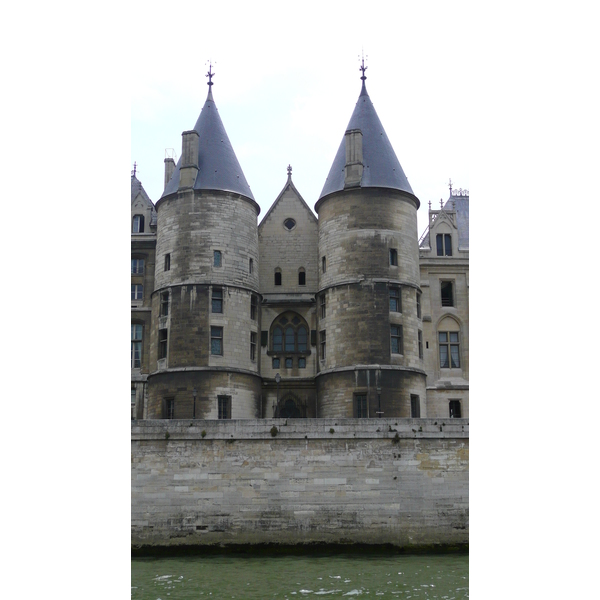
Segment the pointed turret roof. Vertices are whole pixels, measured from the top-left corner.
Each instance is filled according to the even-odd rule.
[[[364,70],[362,88],[357,103],[346,130],[360,129],[362,133],[363,163],[364,167],[361,183],[361,187],[381,187],[397,189],[414,195],[413,191],[401,166],[367,92],[365,83]],[[345,167],[346,161],[345,142],[343,138],[319,198],[319,199],[333,192],[344,190]]]
[[[238,193],[255,200],[243,173],[220,117],[212,95],[212,81],[210,81],[208,95],[201,112],[193,129],[199,134],[198,166],[199,170],[193,188],[199,190],[220,190]],[[163,193],[162,198],[177,191],[179,184],[180,177],[181,157],[176,166],[172,176]]]

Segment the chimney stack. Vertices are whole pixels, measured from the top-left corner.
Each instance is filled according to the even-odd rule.
[[[345,173],[344,188],[360,186],[363,172],[363,161],[362,138],[362,133],[360,129],[353,129],[345,131],[345,144],[346,156]]]
[[[167,185],[170,180],[175,169],[175,162],[173,158],[165,158],[164,160],[165,166],[164,183],[164,187],[166,190]]]
[[[182,132],[182,152],[179,189],[193,186],[195,182],[198,171],[199,134],[194,130]]]

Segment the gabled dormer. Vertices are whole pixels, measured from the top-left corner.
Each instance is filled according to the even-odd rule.
[[[141,183],[136,176],[136,166],[134,163],[134,169],[131,175],[131,234],[156,234],[156,228],[157,214],[154,205],[145,191]]]
[[[292,182],[292,168],[288,165],[288,179],[282,190],[258,227],[260,266],[260,289],[263,294],[276,294],[280,296],[290,294],[314,295],[317,291],[318,281],[317,265],[318,261],[318,221]]]
[[[429,223],[419,242],[419,246],[421,255],[436,258],[463,257],[468,256],[469,244],[469,190],[454,190],[450,189],[450,197],[445,203],[440,199],[440,209],[433,209],[429,201]]]

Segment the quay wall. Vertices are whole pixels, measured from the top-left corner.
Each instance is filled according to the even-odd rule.
[[[377,419],[156,420],[132,421],[132,451],[131,456],[132,548],[186,546],[229,546],[263,544],[299,545],[306,544],[389,544],[399,547],[424,547],[468,544],[468,475],[469,450],[468,419]]]

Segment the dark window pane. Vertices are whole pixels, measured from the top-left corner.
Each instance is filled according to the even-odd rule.
[[[308,337],[306,327],[305,329],[303,326],[298,329],[298,351],[303,352],[307,351],[307,345]]]
[[[280,327],[276,327],[273,331],[273,351],[282,351],[283,337],[282,330]]]
[[[285,351],[293,351],[295,350],[295,346],[294,331],[291,326],[285,329]]]
[[[445,237],[445,255],[448,256],[452,256],[452,252],[451,235],[449,234],[445,234],[444,239]]]
[[[443,235],[441,234],[437,234],[436,238],[437,256],[443,256]]]

